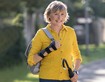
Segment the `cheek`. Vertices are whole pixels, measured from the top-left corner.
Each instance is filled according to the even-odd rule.
[[[52,15],[48,15],[50,16],[48,17],[50,21],[54,18],[53,17]]]
[[[58,18],[56,16],[52,16],[50,17],[51,21],[56,20]]]
[[[50,18],[51,19],[55,18],[51,15]]]
[[[66,17],[67,16],[63,16],[63,20],[65,21]]]
[[[63,17],[65,20],[66,16],[66,15],[64,15]]]

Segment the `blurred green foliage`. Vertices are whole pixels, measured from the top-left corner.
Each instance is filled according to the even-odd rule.
[[[93,45],[89,45],[89,54],[87,56],[86,53],[87,55],[86,50],[86,45],[81,45],[79,46],[82,56],[83,59],[82,64],[87,64],[94,61],[105,59],[105,53],[104,55],[105,51],[105,44],[101,44],[101,45],[97,47],[98,46]]]
[[[23,27],[23,14],[17,14],[16,17],[13,18],[11,22],[13,24],[11,25],[16,25],[22,27]]]
[[[17,12],[17,13],[22,12],[23,12],[25,7],[26,8],[30,11],[29,12],[35,11],[35,9],[42,9],[43,12],[44,9],[44,7],[45,9],[47,5],[52,1],[54,0],[30,0],[32,1],[28,0],[8,0],[10,1],[6,0],[0,0],[0,12]],[[89,2],[89,6],[90,8],[94,13],[94,15],[105,17],[105,1],[103,0],[86,0]],[[59,0],[62,1],[67,4],[68,8],[70,12],[71,13],[72,13],[76,10],[81,9],[79,10],[84,9],[85,4],[85,0]],[[6,13],[8,14],[10,13]],[[82,12],[81,13],[82,15]]]
[[[32,1],[28,0],[19,0],[13,1],[15,0],[8,0],[10,1],[6,0],[0,0],[0,17],[1,15],[0,19],[2,16],[7,16],[13,14],[11,15],[16,14],[14,15],[21,13],[22,13],[26,10],[25,9],[29,12],[27,13],[31,13],[41,11],[43,13],[48,4],[52,1],[54,0],[30,0]],[[67,3],[68,10],[70,17],[70,19],[67,23],[67,25],[73,26],[76,22],[76,20],[75,22],[76,18],[82,16],[83,18],[85,11],[85,0],[60,0],[58,1],[63,1],[66,5]],[[88,10],[89,8],[89,15],[91,16],[95,15],[93,16],[105,17],[105,1],[103,0],[87,0],[89,3]]]
[[[22,53],[23,55],[25,45],[22,33],[22,29],[24,28],[18,26],[12,25],[4,25],[4,27],[2,28],[0,28],[0,68],[9,67],[16,64],[16,65],[20,63],[21,61],[22,63]]]
[[[90,0],[89,2],[89,6],[93,9],[94,13],[95,16],[104,17],[105,17],[105,1],[103,0]]]

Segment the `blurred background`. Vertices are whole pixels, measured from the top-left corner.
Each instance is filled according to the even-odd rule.
[[[26,47],[35,34],[38,29],[46,26],[46,23],[44,22],[43,15],[45,9],[50,2],[54,0],[0,0],[0,82],[38,82],[38,75],[32,75],[29,71],[27,67],[25,58],[24,54]],[[86,64],[90,63],[90,62],[99,60],[105,58],[105,0],[60,0],[58,1],[63,1],[68,6],[68,10],[70,17],[70,18],[66,24],[67,25],[68,25],[75,29],[76,32],[79,45],[83,59],[83,65]]]

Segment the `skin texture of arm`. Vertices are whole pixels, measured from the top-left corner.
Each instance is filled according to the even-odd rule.
[[[80,66],[81,62],[81,60],[80,59],[76,59],[74,65],[74,70],[78,70]],[[73,77],[71,79],[72,82],[77,82],[78,78],[78,75],[75,73]]]

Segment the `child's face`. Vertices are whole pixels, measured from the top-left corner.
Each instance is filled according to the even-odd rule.
[[[66,16],[66,11],[55,11],[57,12],[52,12],[49,17],[50,18],[50,22],[51,24],[59,26],[60,24],[60,27],[63,23],[64,24]]]

